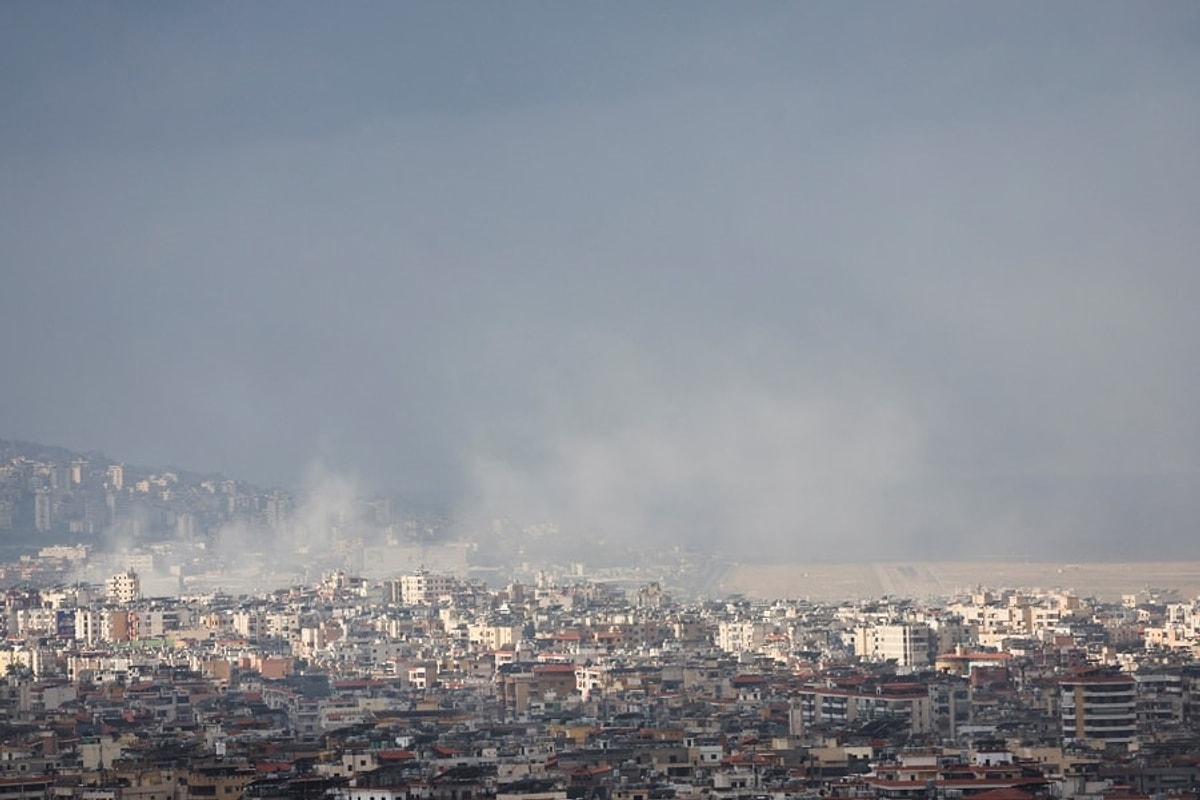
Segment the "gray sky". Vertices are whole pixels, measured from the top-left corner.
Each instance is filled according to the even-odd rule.
[[[102,450],[125,460],[221,471],[265,484],[297,485],[316,463],[377,490],[450,501],[465,516],[555,519],[569,532],[620,541],[713,544],[748,559],[1047,554],[1062,558],[1200,555],[1200,379],[1197,248],[1200,237],[1200,5],[1183,3],[355,3],[26,3],[0,4],[0,368],[0,435]]]

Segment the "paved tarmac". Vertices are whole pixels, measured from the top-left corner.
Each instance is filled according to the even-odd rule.
[[[725,576],[722,588],[729,593],[740,593],[752,598],[804,598],[827,601],[880,597],[886,595],[920,598],[939,597],[980,586],[992,588],[1069,589],[1080,595],[1116,602],[1123,596],[1149,589],[1177,591],[1179,600],[1190,600],[1200,595],[1200,562],[1062,563],[979,561],[975,562],[882,562],[847,564],[799,564],[737,565]]]

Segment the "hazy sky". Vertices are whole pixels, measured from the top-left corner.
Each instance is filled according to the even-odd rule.
[[[264,484],[294,485],[317,463],[384,492],[447,500],[464,514],[555,520],[574,535],[668,543],[710,543],[749,559],[1045,554],[1065,558],[1200,554],[1200,7],[1197,3],[186,3],[0,3],[0,435],[240,476]]]

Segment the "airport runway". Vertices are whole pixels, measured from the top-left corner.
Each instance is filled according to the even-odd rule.
[[[978,561],[974,562],[874,562],[854,564],[808,564],[736,565],[723,580],[725,590],[755,598],[804,598],[826,601],[881,597],[885,595],[919,598],[943,596],[973,587],[1063,589],[1109,601],[1119,601],[1123,595],[1151,589],[1177,591],[1181,600],[1190,600],[1200,595],[1200,562],[1058,563]]]

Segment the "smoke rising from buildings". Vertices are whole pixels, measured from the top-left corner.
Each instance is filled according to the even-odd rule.
[[[645,374],[634,382],[637,399],[611,397],[610,416],[588,431],[574,423],[538,442],[538,456],[520,464],[493,457],[476,464],[476,509],[530,522],[552,522],[578,543],[578,555],[603,556],[603,549],[679,547],[692,551],[717,546],[742,561],[790,558],[826,560],[849,557],[844,544],[865,531],[880,531],[898,542],[915,542],[923,520],[912,512],[908,496],[926,469],[919,432],[908,411],[868,392],[776,388],[775,392],[731,375],[712,375],[713,389],[696,394],[680,393]]]
[[[1066,557],[1192,556],[1200,516],[1196,272],[1200,191],[1197,9],[1166,2],[1132,6],[683,7],[666,11],[475,7],[466,16],[441,9],[185,8],[166,14],[78,9],[86,25],[32,5],[2,8],[0,82],[11,112],[0,136],[0,254],[10,266],[0,298],[0,336],[28,344],[5,349],[0,362],[16,389],[0,395],[8,435],[103,449],[140,463],[184,463],[265,484],[299,486],[314,456],[368,492],[451,506],[468,534],[487,530],[493,516],[552,523],[581,545],[715,548],[747,560],[1004,555]],[[324,506],[302,529],[320,545],[331,521]]]

